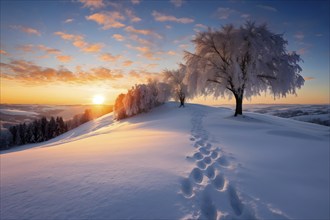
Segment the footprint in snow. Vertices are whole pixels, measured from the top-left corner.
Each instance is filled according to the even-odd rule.
[[[224,156],[222,156],[218,158],[217,161],[221,166],[227,167],[231,164],[230,163],[226,157]]]
[[[183,193],[185,197],[191,197],[193,194],[193,190],[190,180],[188,178],[184,178],[186,179],[183,179],[181,183],[181,187],[182,193]]]
[[[212,160],[213,159],[216,159],[218,157],[218,153],[215,151],[213,151],[211,155]]]
[[[211,152],[203,147],[198,150],[204,155],[207,156],[209,156]]]
[[[204,172],[206,172],[206,176],[210,179],[214,179],[215,175],[215,170],[213,166],[212,165],[208,167],[207,167],[206,171]]]
[[[242,202],[239,197],[238,198],[237,191],[231,186],[228,187],[228,192],[230,203],[231,206],[234,212],[237,216],[240,216],[242,214],[244,207]]]
[[[214,187],[218,190],[223,190],[225,184],[225,180],[222,174],[218,174],[220,175],[217,175],[213,181],[213,183]]]
[[[198,168],[194,168],[191,172],[190,177],[197,183],[201,183],[203,180],[203,175],[202,171]]]
[[[205,164],[211,164],[212,160],[211,161],[211,157],[208,156],[204,158],[203,161]]]
[[[201,169],[205,169],[206,167],[206,163],[205,165],[204,161],[198,161],[197,163],[197,167]]]
[[[199,152],[196,152],[193,156],[196,160],[201,160],[205,157]]]
[[[202,199],[201,206],[201,215],[202,213],[201,219],[216,220],[217,218],[217,212],[216,208],[213,203],[209,195],[205,194]]]

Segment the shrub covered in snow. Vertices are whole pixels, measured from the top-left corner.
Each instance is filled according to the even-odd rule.
[[[170,87],[168,84],[154,81],[151,81],[147,84],[140,84],[136,85],[129,90],[126,94],[120,94],[117,98],[115,102],[114,109],[114,118],[118,120],[132,116],[143,112],[147,112],[151,109],[162,104],[170,98]]]

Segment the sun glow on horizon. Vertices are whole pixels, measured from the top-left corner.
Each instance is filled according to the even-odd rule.
[[[95,95],[92,100],[93,102],[93,104],[99,105],[104,104],[105,99],[104,96],[100,95]]]

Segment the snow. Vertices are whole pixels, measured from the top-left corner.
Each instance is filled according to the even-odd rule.
[[[233,111],[227,108],[219,108],[190,104],[185,108],[178,108],[178,103],[167,103],[144,114],[119,121],[112,121],[112,113],[87,123],[48,142],[14,148],[1,153],[1,219],[161,219],[182,219],[191,218],[214,219],[329,219],[329,127],[254,113],[247,113],[242,117],[232,117]]]
[[[2,114],[17,115],[32,115],[30,116],[38,115],[38,113],[26,111],[15,109],[0,109],[0,113]]]

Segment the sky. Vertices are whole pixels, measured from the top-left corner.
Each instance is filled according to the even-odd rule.
[[[104,96],[106,102],[112,105],[118,94],[124,93],[137,83],[143,83],[149,78],[159,75],[164,69],[176,69],[183,60],[184,49],[194,53],[194,46],[191,41],[196,33],[207,30],[207,28],[218,29],[227,24],[232,24],[238,27],[248,20],[254,21],[258,24],[266,23],[271,31],[282,34],[288,42],[287,50],[297,52],[305,62],[300,63],[303,70],[301,74],[305,79],[305,85],[294,95],[274,100],[273,96],[269,94],[254,97],[244,102],[253,104],[260,103],[274,104],[278,103],[293,104],[330,104],[329,89],[329,1],[316,0],[310,1],[298,0],[261,1],[233,0],[229,1],[187,0],[122,0],[118,1],[86,0],[55,1],[1,0],[0,40],[1,70],[1,103],[34,104],[91,104],[94,95]],[[230,104],[235,101],[222,98],[215,101],[212,97],[200,97],[189,101],[207,104]]]

